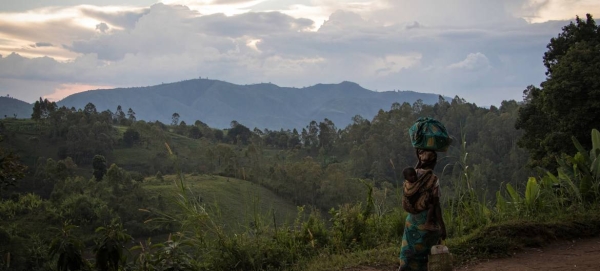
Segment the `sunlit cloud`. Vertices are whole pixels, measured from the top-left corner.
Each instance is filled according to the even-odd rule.
[[[258,39],[248,39],[246,42],[246,46],[247,46],[252,49],[258,52],[260,52],[260,51],[257,46],[257,44],[262,40]]]
[[[414,66],[420,63],[422,56],[420,53],[412,53],[405,55],[386,55],[385,57],[374,59],[370,69],[374,76],[388,76],[400,72],[404,69]]]
[[[104,6],[84,5],[40,8],[19,12],[0,12],[0,90],[32,92],[21,97],[29,99],[41,96],[56,100],[76,92],[112,86],[140,86],[157,84],[202,76],[238,83],[272,82],[285,86],[303,86],[326,82],[355,81],[368,88],[381,90],[400,89],[439,93],[450,96],[502,89],[520,98],[524,86],[538,83],[545,78],[541,57],[550,38],[556,35],[567,22],[548,20],[569,19],[588,12],[600,17],[599,2],[590,0],[490,0],[486,1],[460,0],[434,1],[388,0],[158,0],[151,6]]]
[[[539,10],[529,18],[524,18],[531,23],[539,23],[554,20],[569,20],[575,18],[576,15],[585,18],[585,14],[589,13],[596,16],[596,18],[600,18],[600,2],[597,0],[579,0],[575,1],[545,0],[532,0],[531,2],[540,4]]]
[[[49,56],[59,60],[64,61],[75,58],[78,54],[65,49],[63,45],[71,43],[75,40],[83,40],[91,38],[99,33],[97,26],[103,24],[109,29],[123,29],[120,26],[101,21],[95,14],[117,14],[125,12],[141,12],[145,8],[125,6],[105,6],[101,7],[86,5],[69,7],[49,7],[36,9],[23,12],[16,12],[10,13],[0,12],[0,55],[7,55],[14,52],[27,57],[34,57]],[[42,48],[38,46],[33,47],[28,45],[43,42],[55,45],[51,48]]]
[[[200,15],[208,15],[221,13],[227,16],[237,15],[251,11],[252,7],[264,2],[268,0],[164,0],[160,2],[170,5],[182,5],[186,6],[192,10],[198,11]]]

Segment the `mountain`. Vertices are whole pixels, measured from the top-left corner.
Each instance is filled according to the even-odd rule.
[[[410,91],[400,91],[376,92],[368,90],[353,82],[344,82],[337,84],[320,84],[303,88],[280,87],[273,84],[238,85],[222,81],[205,79],[193,79],[179,82],[146,87],[123,88],[104,90],[92,90],[71,95],[58,102],[59,106],[82,108],[89,102],[93,103],[98,110],[110,110],[114,112],[119,104],[125,113],[131,107],[139,120],[152,121],[156,120],[170,124],[173,113],[179,113],[180,119],[191,125],[199,119],[212,127],[224,128],[229,127],[230,121],[235,120],[251,129],[255,127],[273,129],[306,127],[312,120],[321,121],[326,117],[342,128],[349,124],[353,116],[360,115],[367,119],[374,117],[380,109],[389,109],[394,102],[407,102],[412,103],[421,98],[425,104],[437,103],[439,95],[419,93]]]
[[[12,117],[21,118],[30,118],[33,111],[33,105],[20,100],[9,97],[0,97],[0,118]]]

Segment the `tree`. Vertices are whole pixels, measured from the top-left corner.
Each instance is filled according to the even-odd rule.
[[[218,130],[214,130],[214,136],[217,141],[222,142],[224,138],[224,132],[222,130],[216,129]]]
[[[59,256],[56,265],[56,269],[60,271],[75,271],[82,270],[86,265],[82,255],[83,242],[78,238],[74,236],[71,232],[76,226],[72,225],[67,222],[65,222],[59,236],[55,237],[51,242],[49,252],[51,257]]]
[[[41,120],[45,119],[49,117],[51,113],[55,112],[58,108],[57,104],[55,102],[51,102],[46,99],[42,100],[40,96],[39,100],[34,103],[32,118],[34,120]]]
[[[37,101],[34,103],[33,112],[31,118],[31,119],[36,120],[40,120],[41,116],[41,105],[39,101]]]
[[[186,135],[188,133],[188,129],[187,125],[185,121],[181,121],[178,126],[177,125],[174,129],[174,132],[181,135]]]
[[[96,267],[102,271],[115,271],[120,269],[120,267],[124,260],[123,255],[123,249],[128,240],[129,241],[133,240],[131,236],[127,234],[121,223],[120,223],[114,218],[110,225],[107,225],[96,229],[96,233],[99,233],[103,235],[95,250],[96,256]]]
[[[330,150],[333,146],[336,140],[337,134],[337,129],[332,121],[326,118],[325,117],[324,121],[319,123],[319,132],[318,136],[319,142],[320,147],[324,148],[326,151]]]
[[[129,108],[127,115],[128,116],[128,120],[132,123],[136,121],[135,112],[131,109],[133,108]]]
[[[84,108],[84,112],[88,115],[92,115],[97,113],[97,111],[96,106],[92,103],[91,102],[87,104],[86,105]]]
[[[121,124],[125,118],[125,114],[122,109],[121,105],[118,105],[117,109],[114,116],[114,120],[116,123],[117,124]]]
[[[317,148],[319,144],[318,138],[319,130],[319,126],[317,122],[313,120],[314,121],[311,121],[307,127],[307,136],[305,140],[304,138],[305,144],[305,145],[309,146],[313,149]]]
[[[0,191],[5,189],[16,184],[16,181],[24,177],[24,174],[27,167],[21,164],[18,157],[11,152],[7,152],[0,146]],[[0,136],[0,143],[3,139]]]
[[[172,116],[172,120],[171,125],[175,126],[179,124],[180,115],[177,113],[173,113]]]
[[[197,139],[201,138],[203,135],[199,127],[197,126],[193,126],[189,129],[188,134],[188,135],[190,138]]]
[[[123,142],[124,142],[126,146],[130,147],[132,146],[136,143],[140,141],[140,135],[138,131],[132,128],[128,128],[123,135]]]
[[[227,136],[229,140],[235,144],[237,144],[238,140],[243,144],[247,144],[252,134],[251,130],[250,129],[234,120],[230,123],[232,128],[228,130]]]
[[[209,126],[205,123],[199,120],[196,120],[194,124],[195,126],[203,128],[209,128]]]
[[[575,151],[573,144],[569,144],[573,136],[580,141],[585,148],[591,148],[591,140],[588,135],[591,128],[600,127],[600,97],[600,68],[600,53],[600,27],[596,25],[591,15],[587,14],[585,21],[577,16],[576,21],[564,27],[558,37],[552,38],[547,47],[548,51],[544,55],[543,62],[547,69],[547,78],[541,85],[540,89],[530,86],[525,91],[525,103],[519,111],[519,117],[514,127],[525,130],[525,135],[519,140],[519,145],[528,149],[532,156],[532,164],[548,167],[555,164],[555,157],[563,153],[571,153]]]
[[[95,155],[92,162],[93,170],[93,174],[96,180],[97,181],[101,181],[107,171],[107,163],[105,157],[101,155]]]

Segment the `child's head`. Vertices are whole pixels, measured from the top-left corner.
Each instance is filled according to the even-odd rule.
[[[417,180],[417,176],[416,171],[415,169],[411,167],[408,167],[403,170],[403,174],[405,179],[406,180],[410,182],[414,182]]]

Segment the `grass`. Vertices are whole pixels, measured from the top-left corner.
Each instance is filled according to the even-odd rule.
[[[390,246],[386,247],[360,251],[353,253],[333,255],[321,255],[313,259],[306,265],[297,270],[325,271],[332,270],[350,270],[357,269],[362,266],[367,266],[384,269],[385,270],[390,270],[397,266],[397,256],[400,252],[400,246]]]
[[[186,183],[195,198],[205,204],[213,217],[227,229],[237,231],[247,229],[256,216],[268,214],[270,217],[263,217],[269,224],[273,225],[273,217],[278,225],[287,224],[295,219],[297,214],[297,207],[287,200],[275,194],[262,186],[243,180],[226,177],[207,175],[185,175]],[[162,183],[154,178],[148,178],[143,187],[153,196],[161,195],[165,200],[167,210],[176,209],[175,203],[170,201],[179,192],[173,184],[176,175],[166,175]]]
[[[569,240],[594,237],[600,235],[600,212],[596,209],[574,214],[565,214],[551,221],[527,221],[523,220],[509,221],[490,225],[482,228],[466,236],[449,239],[446,243],[454,257],[456,267],[486,259],[507,258],[526,247],[542,247],[559,240]],[[313,259],[304,266],[303,270],[349,270],[363,266],[393,268],[397,268],[400,249],[400,244],[386,244],[379,248],[338,255],[323,255]]]

